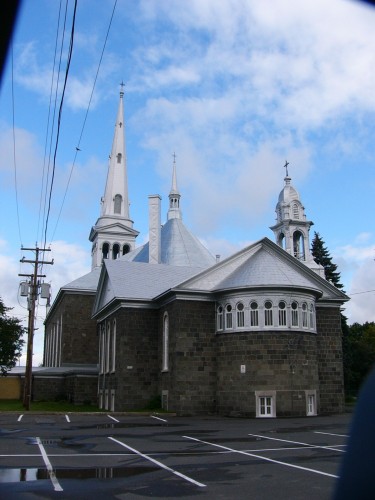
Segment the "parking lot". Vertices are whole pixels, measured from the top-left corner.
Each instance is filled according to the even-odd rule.
[[[163,498],[196,498],[229,499],[234,498],[271,499],[330,499],[338,474],[339,465],[346,448],[350,415],[280,419],[241,419],[214,417],[186,418],[160,415],[132,416],[116,414],[15,414],[1,413],[0,418],[0,497],[16,499],[30,498],[133,499],[156,497]]]

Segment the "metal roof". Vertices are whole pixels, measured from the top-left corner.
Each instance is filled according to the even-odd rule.
[[[180,218],[171,218],[161,227],[161,264],[165,264],[173,266],[183,266],[196,267],[202,269],[208,268],[215,264],[215,258],[204,246],[186,227]],[[149,242],[142,247],[137,249],[121,258],[120,260],[149,263]]]
[[[88,290],[96,291],[100,275],[101,267],[96,267],[89,273],[63,286],[60,290],[85,290],[90,291]]]
[[[115,261],[108,260],[104,261],[108,277],[104,284],[105,303],[113,297],[130,299],[139,299],[150,300],[200,272],[202,268],[197,268],[186,266],[174,266],[163,264],[153,264],[133,262],[128,262],[120,259]]]

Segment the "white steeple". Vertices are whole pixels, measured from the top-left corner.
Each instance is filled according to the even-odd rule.
[[[173,156],[174,160],[173,161],[172,186],[169,195],[169,208],[167,216],[168,220],[175,218],[182,219],[182,214],[180,210],[180,200],[181,196],[178,190],[177,184],[176,167],[176,156],[174,152]]]
[[[285,184],[279,195],[278,202],[276,206],[276,224],[269,228],[274,231],[276,243],[293,256],[302,261],[309,267],[324,277],[324,271],[322,267],[316,264],[310,252],[309,232],[313,222],[306,219],[305,209],[300,200],[300,197],[297,191],[291,184],[291,178],[288,173],[288,161],[284,166],[286,169],[286,175],[284,179]]]
[[[113,141],[111,153],[109,161],[105,192],[101,200],[101,214],[95,225],[92,229],[89,238],[93,243],[92,250],[92,269],[101,265],[103,258],[117,259],[122,255],[127,253],[135,248],[135,239],[139,233],[133,229],[133,222],[130,218],[129,213],[129,208],[127,174],[127,165],[125,143],[125,129],[123,105],[124,92],[121,90]]]

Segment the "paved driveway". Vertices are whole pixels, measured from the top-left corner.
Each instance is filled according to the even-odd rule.
[[[2,413],[0,417],[0,498],[25,499],[31,498],[88,499],[193,498],[222,499],[330,499],[338,473],[340,461],[345,453],[350,415],[283,419],[242,419],[211,417],[194,418],[166,417],[162,415],[144,416],[127,416],[119,414],[68,414],[40,415],[29,413],[23,415]]]

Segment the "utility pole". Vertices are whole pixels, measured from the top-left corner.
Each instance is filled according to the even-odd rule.
[[[30,410],[31,397],[32,391],[32,372],[33,350],[33,342],[35,322],[35,308],[36,300],[39,294],[39,287],[40,283],[37,278],[43,278],[46,276],[38,273],[38,269],[40,265],[49,264],[53,264],[53,260],[49,261],[39,260],[39,256],[40,252],[52,251],[50,250],[52,249],[40,248],[36,246],[36,248],[20,248],[22,250],[35,252],[35,260],[28,260],[24,257],[19,261],[22,263],[29,263],[34,265],[34,270],[32,274],[19,274],[19,276],[25,276],[29,278],[28,308],[29,312],[28,321],[28,331],[27,350],[26,367],[24,385],[23,404],[26,410]]]

